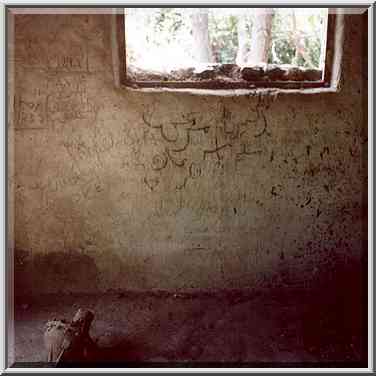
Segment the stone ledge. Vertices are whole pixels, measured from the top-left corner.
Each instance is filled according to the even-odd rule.
[[[188,68],[171,71],[170,73],[163,73],[152,71],[144,70],[130,66],[127,71],[127,77],[130,82],[135,81],[142,81],[146,82],[150,81],[169,82],[204,82],[208,81],[229,82],[239,83],[284,81],[315,82],[322,80],[322,71],[317,69],[311,69],[290,65],[275,65],[273,64],[248,67],[241,67],[235,64],[222,64],[220,65],[208,65],[207,69],[196,71],[195,68]]]

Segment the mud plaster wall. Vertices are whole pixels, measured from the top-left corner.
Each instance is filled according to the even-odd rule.
[[[111,289],[159,289],[176,290],[282,286],[311,287],[323,275],[360,260],[366,251],[367,164],[366,73],[366,27],[361,16],[346,16],[345,54],[343,64],[343,86],[340,93],[263,95],[257,94],[238,97],[197,96],[184,93],[139,93],[115,88],[112,65],[110,15],[16,15],[14,22],[14,42],[10,41],[10,65],[15,73],[10,82],[8,141],[10,146],[9,169],[10,206],[14,206],[14,228],[9,241],[14,244],[15,280],[16,293],[71,291],[93,292]]]

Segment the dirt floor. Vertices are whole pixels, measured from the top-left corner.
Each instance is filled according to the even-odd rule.
[[[110,292],[104,295],[57,295],[34,298],[18,298],[16,303],[15,320],[15,338],[16,366],[38,366],[47,359],[43,341],[44,327],[47,321],[54,318],[65,318],[70,320],[79,307],[93,309],[95,316],[91,330],[91,337],[97,341],[100,350],[92,366],[98,367],[125,366],[234,366],[263,367],[304,366],[308,367],[323,366],[361,366],[366,353],[364,342],[366,335],[362,330],[361,317],[355,303],[339,297],[324,299],[320,294],[304,293],[233,291],[219,293],[193,294]]]

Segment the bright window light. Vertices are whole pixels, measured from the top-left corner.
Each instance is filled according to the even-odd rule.
[[[195,72],[201,72],[215,65],[234,64],[240,67],[248,67],[272,64],[307,69],[323,70],[324,66],[328,8],[320,8],[192,8],[125,8],[125,26],[127,70],[131,72],[154,72],[166,74],[183,69],[191,69]]]

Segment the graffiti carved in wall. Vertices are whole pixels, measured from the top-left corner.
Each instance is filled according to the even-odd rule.
[[[46,126],[46,104],[45,97],[39,94],[33,96],[29,96],[24,94],[17,94],[14,99],[15,123],[15,129],[44,129]]]
[[[267,112],[271,102],[268,98],[260,95],[256,104],[246,113],[249,117],[242,118],[223,103],[219,103],[217,110],[212,114],[204,114],[200,112],[181,113],[180,120],[158,120],[158,109],[156,103],[146,108],[142,115],[142,121],[146,128],[154,132],[159,138],[159,150],[144,163],[146,175],[144,181],[151,191],[155,190],[161,178],[163,170],[172,169],[176,170],[177,181],[175,187],[177,191],[185,188],[190,180],[194,180],[204,175],[208,165],[215,165],[219,171],[223,170],[225,161],[231,161],[235,171],[239,163],[244,162],[248,159],[262,154],[264,139],[270,137],[271,133],[268,127]],[[158,177],[153,178],[155,184],[150,184],[148,176],[150,171],[159,173]]]
[[[64,75],[60,74],[49,81],[50,94],[47,97],[47,104],[46,104],[48,120],[52,123],[58,123],[63,124],[75,120],[95,120],[97,109],[93,101],[89,96],[87,88],[86,79],[85,75]]]

